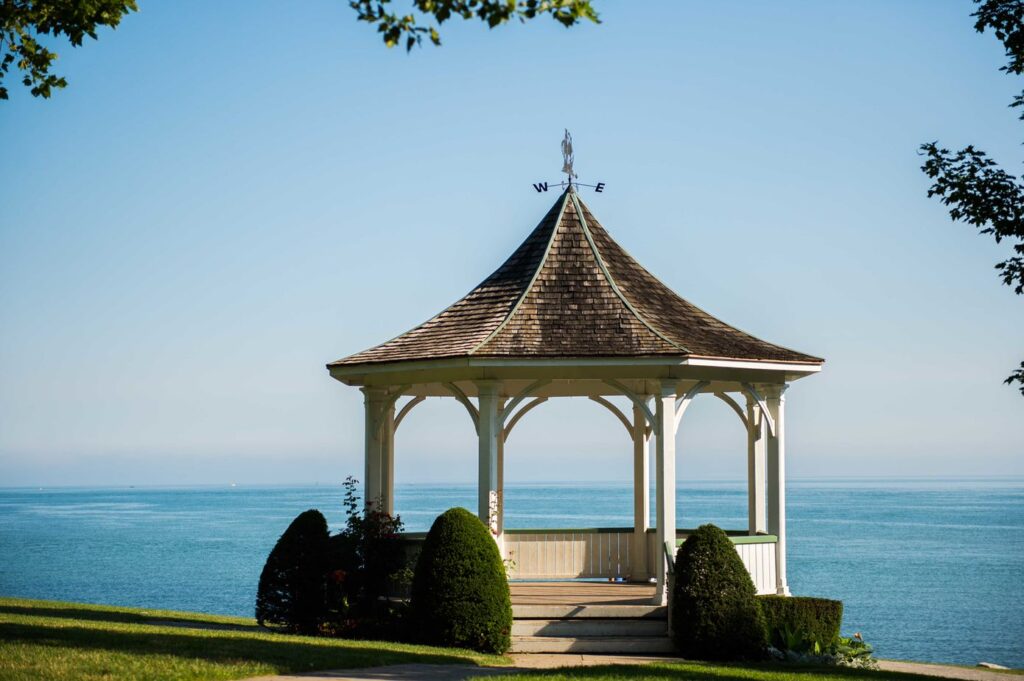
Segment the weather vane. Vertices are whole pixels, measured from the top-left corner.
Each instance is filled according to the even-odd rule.
[[[580,187],[589,187],[594,189],[598,193],[603,193],[606,184],[602,181],[595,184],[584,184],[573,181],[579,177],[574,170],[574,155],[572,135],[566,128],[561,144],[561,149],[563,157],[563,163],[562,172],[566,174],[566,179],[555,185],[564,188],[575,186]],[[549,181],[533,183],[533,187],[538,193],[549,191]]]
[[[561,144],[563,159],[563,165],[562,172],[567,174],[569,182],[578,177],[573,169],[574,157],[571,133],[565,128],[564,137]]]

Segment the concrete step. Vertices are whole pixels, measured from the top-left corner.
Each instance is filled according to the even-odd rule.
[[[665,636],[667,632],[667,621],[655,619],[621,619],[574,618],[572,619],[517,619],[513,621],[512,636],[578,637],[591,636],[620,637],[635,637]]]
[[[583,618],[606,619],[652,619],[667,620],[667,607],[650,605],[528,605],[513,604],[512,609],[514,619],[568,619]]]
[[[614,654],[671,654],[675,652],[671,639],[666,636],[632,636],[626,637],[594,636],[561,637],[545,636],[512,636],[511,653],[559,653]]]

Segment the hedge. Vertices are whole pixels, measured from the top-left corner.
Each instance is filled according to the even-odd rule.
[[[453,507],[435,520],[423,544],[413,578],[411,604],[414,625],[421,641],[435,645],[469,648],[484,652],[504,653],[510,646],[512,615],[509,587],[498,547],[490,532],[478,518],[465,509]]]
[[[787,638],[798,635],[805,639],[819,642],[824,649],[836,642],[839,636],[844,604],[840,601],[821,598],[766,595],[756,597],[764,617],[769,643],[780,650],[787,648]]]
[[[316,634],[326,612],[326,574],[329,536],[327,522],[319,511],[310,509],[297,516],[281,536],[269,555],[259,580],[255,611],[257,622],[262,626],[266,624],[282,626],[290,631],[306,634]]]
[[[756,659],[764,655],[765,635],[763,616],[757,603],[755,587],[734,546],[724,531],[713,525],[708,524],[700,527],[685,540],[676,555],[672,608],[673,633],[676,645],[684,657],[709,660],[731,660]]]

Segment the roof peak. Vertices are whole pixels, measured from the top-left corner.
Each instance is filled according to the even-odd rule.
[[[679,296],[632,258],[603,228],[570,182],[535,228],[505,262],[470,293],[429,320],[388,342],[334,363],[344,365],[461,357],[534,358],[575,357],[690,357],[758,361],[819,363],[823,360],[768,343],[724,323]]]

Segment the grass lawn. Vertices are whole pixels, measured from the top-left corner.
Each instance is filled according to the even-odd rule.
[[[0,598],[0,677],[3,681],[70,680],[133,680],[236,679],[268,674],[407,663],[499,665],[508,664],[507,658],[477,654],[469,651],[379,642],[304,637],[269,633],[258,628],[252,619],[177,612],[6,598]]]
[[[500,666],[509,664],[509,658],[474,653],[469,651],[370,641],[353,641],[274,634],[259,629],[252,619],[190,613],[18,599],[0,597],[0,681],[71,680],[134,680],[237,679],[260,675],[408,663]],[[858,678],[882,681],[935,681],[933,677],[887,672],[767,665],[721,665],[683,662],[630,666],[608,666],[560,669],[497,677],[509,681],[610,681],[644,679],[656,681],[851,681]]]

